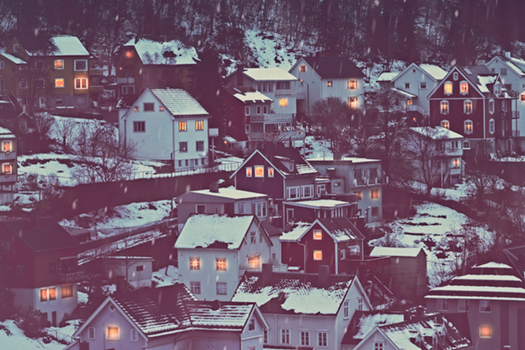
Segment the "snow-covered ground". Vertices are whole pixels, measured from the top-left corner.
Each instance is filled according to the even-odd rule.
[[[256,30],[246,30],[245,35],[245,41],[251,50],[254,56],[257,60],[258,67],[269,68],[276,67],[281,68],[287,71],[292,67],[296,60],[295,54],[291,50],[291,45],[287,46],[283,37],[279,34],[271,32],[263,32]]]
[[[424,203],[415,206],[417,213],[414,217],[405,219],[397,220],[387,225],[393,232],[384,237],[370,242],[372,246],[420,247],[425,249],[427,256],[427,274],[429,278],[429,283],[431,288],[437,286],[443,281],[449,280],[453,275],[455,263],[460,258],[459,253],[450,252],[446,252],[446,258],[438,258],[437,255],[441,247],[447,246],[447,241],[451,238],[446,234],[458,234],[459,230],[467,223],[468,217],[449,208],[433,203]],[[494,233],[488,230],[484,227],[477,227],[476,230],[478,235],[485,244],[481,249],[488,249],[493,243],[494,237]],[[436,243],[430,250],[423,241],[430,240]]]
[[[172,285],[178,282],[178,270],[176,267],[169,265],[166,273],[166,267],[162,268],[157,271],[153,272],[152,280],[157,283],[157,287],[160,287]]]
[[[13,320],[7,320],[0,323],[0,349],[11,350],[35,350],[39,349],[48,350],[64,350],[65,345],[55,341],[52,341],[47,344],[43,342],[42,338],[38,339],[31,339],[25,336],[22,330],[17,327]]]

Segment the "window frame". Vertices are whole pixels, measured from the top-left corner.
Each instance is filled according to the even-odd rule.
[[[327,81],[327,85],[325,85],[329,88],[333,87],[333,81],[329,80],[331,81]]]
[[[301,73],[305,73],[306,71],[306,65],[300,65],[299,68],[299,72]]]
[[[379,194],[379,188],[372,188],[370,194],[370,198],[373,199],[379,199],[380,195]]]
[[[226,271],[227,269],[227,259],[225,258],[219,257],[221,258],[216,257],[216,270],[219,271]]]
[[[88,71],[88,60],[86,59],[75,59],[74,62],[74,71]],[[77,63],[81,63],[79,62],[84,62],[85,64],[85,69],[77,69]]]
[[[199,152],[204,152],[205,149],[204,142],[205,141],[199,140],[197,141],[196,142],[196,151]],[[202,147],[199,147],[200,146]]]
[[[490,313],[492,312],[492,308],[491,301],[489,300],[480,300],[479,303],[479,312],[482,313]],[[483,305],[483,304],[486,304],[484,308]]]
[[[75,90],[85,90],[89,89],[88,84],[88,78],[75,78],[74,82]]]
[[[133,121],[133,132],[136,133],[144,133],[146,132],[146,128],[145,121]]]
[[[351,80],[347,80],[347,90],[357,90],[358,88],[358,81],[355,79],[349,79]]]
[[[450,129],[450,122],[448,120],[444,119],[442,120],[441,120],[440,124],[443,128]]]
[[[443,86],[444,86],[444,95],[445,95],[449,96],[453,94],[453,86],[452,82],[448,81],[446,81]],[[449,87],[450,87],[450,89],[446,88]],[[449,90],[451,91],[448,91]]]
[[[289,328],[281,328],[280,337],[280,344],[290,345],[291,332],[291,329]]]
[[[245,106],[244,111],[244,115],[246,116],[250,116],[250,106]]]
[[[463,103],[463,107],[464,114],[465,114],[469,115],[473,113],[473,104],[472,100],[465,100]]]
[[[491,339],[493,334],[493,330],[491,325],[483,324],[484,325],[479,325],[479,337],[483,339]],[[484,335],[483,330],[485,328],[489,330],[489,334],[488,335]]]
[[[254,177],[257,178],[264,178],[265,170],[264,172],[265,168],[264,165],[254,165]]]
[[[41,290],[40,288],[39,296],[40,302],[44,302],[49,300],[48,296],[48,292],[47,288],[42,288]]]
[[[178,122],[179,126],[179,132],[187,132],[187,121],[180,121]]]
[[[60,289],[61,299],[70,298],[72,298],[74,295],[74,290],[72,285],[63,285],[65,286],[60,286]],[[66,291],[70,291],[71,295],[67,295],[69,294],[64,292]]]
[[[120,339],[120,327],[117,325],[107,325],[106,328],[106,340],[111,341],[119,341]],[[115,338],[110,337],[110,331],[109,333],[110,328],[116,328],[117,331],[116,336]]]
[[[317,331],[317,346],[320,347],[328,347],[328,331],[322,330],[321,331]]]
[[[449,307],[448,303],[448,299],[437,299],[436,302],[436,310],[439,311],[448,311]]]
[[[494,114],[495,112],[495,103],[494,99],[490,99],[488,102],[488,111],[490,114]]]
[[[180,141],[179,144],[179,153],[188,153],[188,142],[186,141]]]
[[[3,163],[2,164],[2,174],[13,174],[13,165],[11,163],[7,162]],[[6,168],[7,166],[9,170],[7,171],[6,172]]]
[[[301,194],[302,198],[313,198],[314,196],[314,186],[312,185],[303,185],[305,186],[301,186]],[[308,189],[309,191],[309,195],[306,195],[306,190]]]
[[[450,112],[450,108],[449,101],[447,100],[443,100],[441,101],[440,102],[440,114],[443,115],[448,115]],[[443,107],[446,106],[446,108]]]
[[[53,66],[55,70],[64,70],[64,60],[59,59],[55,59],[54,61],[54,65]],[[61,62],[60,64],[56,64],[59,62]]]
[[[219,295],[227,295],[227,282],[216,282],[216,294]]]
[[[310,331],[308,330],[299,330],[299,342],[301,346],[310,346]]]
[[[489,121],[489,132],[490,134],[494,134],[495,132],[495,121],[492,117]]]
[[[6,140],[2,141],[2,152],[7,153],[9,153],[13,151],[13,142],[10,140]],[[7,149],[6,151],[6,147],[8,145]]]
[[[96,328],[94,327],[88,327],[87,331],[87,335],[86,336],[88,340],[95,340],[96,338]],[[92,332],[92,334],[89,333]]]
[[[261,255],[259,254],[252,254],[247,257],[249,270],[250,269],[260,269],[261,265]],[[256,264],[254,262],[255,260]],[[251,261],[253,262],[250,262]]]
[[[460,84],[460,94],[463,95],[467,95],[469,93],[469,89],[468,82],[466,81],[461,81]],[[464,91],[463,87],[466,87],[466,90]]]
[[[192,270],[197,271],[201,270],[201,261],[200,257],[195,257],[195,256],[193,257],[189,257],[189,270]]]
[[[154,112],[155,110],[155,103],[153,102],[144,102],[143,105],[143,111],[146,112]]]
[[[343,319],[348,319],[349,317],[349,301],[348,299],[343,301]]]
[[[427,89],[427,83],[425,82],[420,82],[419,87],[419,89],[423,90]]]
[[[55,287],[50,287],[52,288],[48,288],[48,299],[49,301],[58,299],[57,298],[57,288]],[[53,293],[50,291],[54,291]]]
[[[268,172],[268,176],[269,178],[273,178],[275,173],[275,172],[274,168],[270,167],[267,168]]]
[[[201,282],[199,281],[190,281],[190,288],[189,288],[191,293],[194,294],[199,295],[202,293]]]
[[[195,123],[195,131],[204,131],[204,121],[202,120],[196,120]]]
[[[59,88],[60,89],[65,88],[65,79],[63,78],[55,78],[55,88]],[[60,81],[62,82],[62,86],[60,86],[58,85]]]
[[[313,232],[313,240],[322,240],[322,235],[323,237],[322,230],[320,229],[314,229]]]
[[[472,120],[468,119],[464,121],[464,133],[468,135],[473,134],[473,124]],[[470,128],[468,127],[469,125],[470,127]],[[469,129],[471,130],[468,130]]]
[[[139,338],[138,331],[135,329],[131,329],[130,334],[130,341],[133,342],[138,342]]]
[[[289,186],[291,187],[287,187],[287,199],[300,199],[301,190],[300,186]],[[292,189],[296,191],[296,196],[292,197],[291,194]]]
[[[313,260],[316,261],[322,261],[323,259],[323,251],[321,250],[313,250]]]
[[[457,311],[460,312],[468,312],[469,310],[469,300],[467,299],[459,299],[457,303]],[[460,307],[461,306],[463,307]]]
[[[245,173],[246,177],[251,177],[249,178],[253,177],[253,168],[251,167],[246,167],[246,169]]]
[[[281,98],[279,102],[279,106],[282,107],[287,107],[288,105],[288,99],[286,98]]]

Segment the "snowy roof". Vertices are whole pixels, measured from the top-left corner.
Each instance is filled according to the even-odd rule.
[[[351,205],[350,204],[350,203],[343,201],[327,199],[321,199],[317,200],[312,200],[292,202],[285,202],[285,204],[306,207],[314,209],[331,208]]]
[[[397,88],[391,88],[391,90],[403,96],[410,98],[417,98],[417,95],[407,92]]]
[[[298,80],[296,77],[289,73],[285,70],[280,68],[246,68],[243,72],[243,74],[256,81],[294,81]]]
[[[399,73],[397,72],[384,72],[378,77],[377,82],[389,82],[393,80]]]
[[[16,64],[26,64],[28,63],[19,58],[7,53],[0,53],[0,55],[4,56],[7,59],[11,61]]]
[[[397,257],[417,257],[422,249],[423,248],[407,248],[385,247],[374,247],[370,255],[372,257],[392,256]]]
[[[377,326],[396,323],[403,322],[405,316],[401,313],[377,313],[366,313],[362,314],[360,318],[357,327],[357,331],[352,338],[357,340],[361,340],[367,335]]]
[[[262,273],[252,272],[246,272],[231,301],[250,302],[255,302],[260,308],[263,313],[321,314],[326,315],[332,315],[337,314],[338,310],[355,278],[350,276],[338,275],[332,275],[320,277],[316,274],[294,273],[272,273],[271,278],[264,280]],[[327,281],[322,281],[323,277]]]
[[[200,105],[198,101],[191,96],[188,92],[182,89],[175,89],[167,88],[165,89],[151,89],[151,91],[167,109],[173,116],[208,115],[208,112]]]
[[[207,196],[218,197],[226,199],[241,200],[245,199],[258,198],[267,198],[268,196],[267,194],[263,194],[254,192],[246,191],[228,187],[229,188],[219,188],[217,192],[213,192],[209,190],[199,190],[188,192],[186,194],[195,194]]]
[[[487,85],[495,83],[495,82],[497,79],[497,75],[493,75],[491,76],[478,76],[478,78],[479,84],[477,85],[480,90],[485,93],[486,92],[490,92],[490,91]]]
[[[333,218],[316,219],[309,227],[305,229],[306,224],[304,222],[300,222],[298,227],[292,227],[290,232],[284,232],[280,239],[282,241],[297,241],[301,239],[308,230],[318,224],[336,242],[342,242],[359,239],[364,239],[364,235],[345,217],[337,217]]]
[[[187,221],[175,244],[175,249],[212,248],[238,249],[241,245],[245,236],[255,217],[252,215],[231,217],[225,216],[200,214],[191,216]]]
[[[84,46],[77,37],[73,36],[57,36],[50,39],[55,48],[56,49],[52,51],[54,56],[89,56],[89,53]]]
[[[434,127],[411,127],[410,129],[418,133],[431,138],[435,140],[454,139],[463,139],[463,136],[449,129],[439,126]]]
[[[311,57],[304,57],[304,59],[319,75],[322,79],[339,78],[364,78],[363,72],[358,68],[354,62],[347,57],[327,56],[315,56]]]
[[[512,269],[512,267],[508,265],[503,263],[493,262],[489,262],[487,263],[475,266],[473,267],[476,268],[491,268],[508,269]]]
[[[418,66],[430,75],[435,79],[437,80],[441,80],[446,76],[447,72],[447,71],[436,65],[428,64],[421,64]]]
[[[455,277],[455,280],[467,280],[476,281],[485,280],[504,281],[515,281],[520,282],[521,280],[517,277],[513,275],[483,275],[470,274],[466,275]]]
[[[313,224],[312,223],[304,222],[298,222],[294,224],[294,226],[287,232],[283,232],[283,233],[280,238],[280,241],[289,241],[294,242],[301,238],[309,229]]]
[[[6,135],[14,137],[15,136],[11,131],[6,128],[2,127],[0,127],[0,135]]]
[[[124,47],[134,47],[140,59],[143,64],[162,65],[194,65],[198,60],[198,55],[194,47],[187,47],[179,41],[175,40],[163,42],[159,42],[148,39],[142,38],[137,40],[132,38]]]
[[[252,102],[254,103],[258,101],[265,102],[267,101],[272,102],[273,100],[265,95],[258,91],[253,91],[255,92],[243,92],[245,93],[240,92],[233,95],[234,97],[243,102]]]
[[[340,161],[354,163],[356,164],[359,163],[379,162],[382,160],[378,159],[365,158],[357,157],[350,157],[346,156],[341,159],[338,159],[334,161],[333,156],[326,156],[328,157],[318,158],[308,158],[309,163],[310,162],[342,162]]]

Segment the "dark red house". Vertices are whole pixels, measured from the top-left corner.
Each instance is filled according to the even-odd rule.
[[[299,270],[303,270],[307,273],[312,273],[319,270],[320,265],[326,265],[330,266],[330,274],[338,274],[347,272],[346,259],[350,257],[357,259],[363,259],[363,242],[366,237],[346,218],[340,217],[326,219],[317,219],[312,223],[298,222],[280,237],[281,247],[281,259],[282,263]]]
[[[502,152],[509,152],[512,148],[512,119],[513,115],[511,107],[512,98],[508,93],[499,75],[490,71],[486,66],[459,67],[455,66],[443,79],[429,95],[431,126],[443,126],[466,137],[462,147],[466,150],[479,148],[483,151],[490,153],[497,151]]]

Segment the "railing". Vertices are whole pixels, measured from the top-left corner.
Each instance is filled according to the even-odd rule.
[[[276,123],[291,123],[293,120],[292,114],[287,114],[269,113],[271,114],[255,115],[250,116],[250,122],[255,122]]]
[[[130,84],[134,83],[134,78],[132,77],[127,77],[125,78],[117,78],[117,84]]]
[[[239,167],[241,163],[226,163],[211,167],[199,167],[177,168],[174,172],[168,173],[161,173],[155,174],[151,171],[137,172],[132,173],[129,180],[145,179],[156,178],[169,178],[173,177],[190,175],[206,173],[214,173],[223,171],[226,172],[231,172],[235,171]]]
[[[66,283],[74,283],[78,282],[82,280],[84,275],[83,272],[71,272],[69,273],[62,273],[60,274],[60,278],[61,282]]]
[[[417,112],[424,116],[428,116],[428,115],[425,110],[421,107],[417,105],[407,105],[407,111],[412,111]]]
[[[13,183],[17,181],[17,175],[15,174],[6,175],[0,174],[0,183],[6,183],[13,182]]]
[[[276,89],[275,92],[275,96],[293,95],[294,94],[294,90],[290,89]]]
[[[9,160],[16,159],[17,156],[15,152],[0,152],[0,160]]]
[[[519,119],[520,117],[520,111],[512,111],[511,114],[511,118],[514,119]]]
[[[518,130],[512,130],[512,137],[520,137],[520,131]]]

